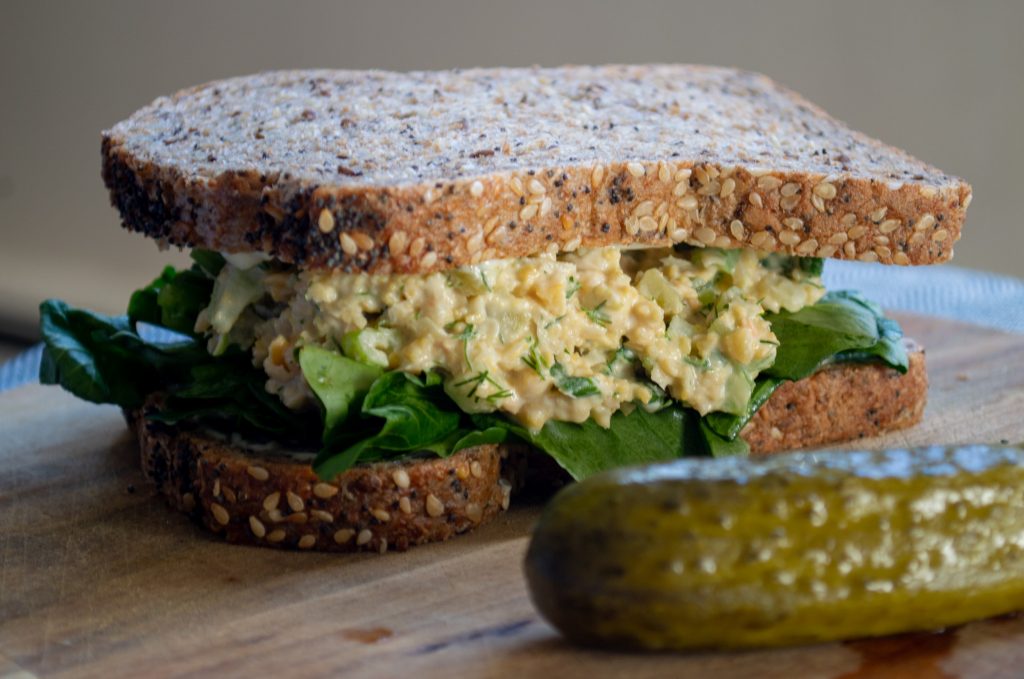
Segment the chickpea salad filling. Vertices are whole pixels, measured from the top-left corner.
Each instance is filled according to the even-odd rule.
[[[469,446],[518,439],[548,453],[576,479],[613,467],[690,455],[727,455],[747,452],[739,431],[780,383],[804,378],[830,361],[880,361],[905,372],[908,364],[898,325],[856,292],[826,292],[821,281],[823,260],[746,251],[678,246],[648,249],[601,248],[484,263],[421,275],[379,275],[299,268],[261,257],[194,250],[191,269],[170,269],[132,297],[125,317],[104,317],[51,299],[41,307],[45,352],[42,381],[60,383],[82,397],[132,409],[157,392],[163,405],[153,419],[193,425],[318,452],[313,468],[326,479],[358,463],[420,455],[446,455]],[[147,324],[175,332],[173,340],[145,336]]]

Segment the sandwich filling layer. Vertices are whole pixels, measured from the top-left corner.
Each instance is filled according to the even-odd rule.
[[[606,428],[617,411],[639,406],[658,410],[671,398],[702,414],[718,412],[740,415],[746,410],[759,374],[774,363],[779,342],[765,313],[797,312],[822,298],[821,261],[738,250],[682,248],[631,250],[609,247],[545,256],[494,261],[427,275],[377,275],[298,270],[271,263],[230,261],[219,271],[209,306],[199,314],[194,330],[209,335],[209,350],[215,354],[234,344],[250,351],[254,362],[267,373],[266,389],[291,409],[316,408],[316,399],[300,366],[299,355],[303,347],[323,347],[363,363],[416,375],[437,372],[449,397],[466,413],[501,412],[535,433],[551,420],[580,423],[591,420]]]

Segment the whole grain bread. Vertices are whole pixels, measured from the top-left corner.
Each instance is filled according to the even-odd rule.
[[[354,467],[328,482],[317,478],[307,461],[250,450],[210,435],[146,419],[145,414],[158,406],[152,401],[141,410],[125,414],[139,442],[143,471],[171,505],[232,542],[276,547],[336,551],[386,551],[446,539],[488,522],[509,506],[510,495],[525,479],[546,486],[563,484],[568,476],[546,456],[517,445],[489,445],[468,449],[445,459],[432,457],[401,462],[384,462]],[[920,420],[925,405],[927,385],[923,350],[911,346],[909,370],[905,375],[882,365],[845,363],[827,367],[806,379],[780,387],[741,433],[755,455],[829,444],[911,426]]]
[[[793,92],[756,73],[681,64],[398,73],[375,71],[286,71],[218,81],[160,98],[102,134],[103,176],[126,227],[171,244],[232,252],[261,251],[308,268],[335,267],[347,271],[418,273],[499,258],[611,244],[663,245],[677,242],[899,264],[927,264],[950,259],[972,194],[969,185],[892,147],[854,131]]]

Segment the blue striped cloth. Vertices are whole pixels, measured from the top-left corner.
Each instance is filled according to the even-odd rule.
[[[918,313],[957,320],[1008,331],[1024,333],[1024,281],[1005,276],[969,270],[947,265],[930,267],[901,267],[889,266],[882,269],[879,265],[837,261],[829,261],[823,278],[828,289],[857,289],[887,309]],[[0,366],[0,392],[37,380],[42,347],[37,345]]]

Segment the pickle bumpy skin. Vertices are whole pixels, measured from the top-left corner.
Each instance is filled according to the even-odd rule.
[[[797,453],[763,459],[685,460],[600,474],[562,490],[545,510],[530,543],[525,568],[533,601],[543,616],[573,642],[609,647],[667,650],[780,646],[939,628],[1024,608],[1024,449],[970,446],[865,452]]]

